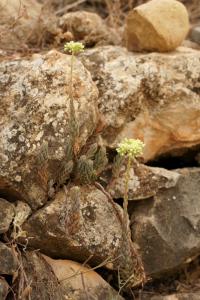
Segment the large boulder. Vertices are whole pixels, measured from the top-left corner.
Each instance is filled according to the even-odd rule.
[[[36,55],[29,59],[9,61],[3,61],[0,65],[0,71],[1,85],[0,90],[1,96],[0,119],[0,186],[1,194],[10,199],[25,199],[28,203],[34,209],[44,204],[48,199],[50,187],[55,183],[60,175],[62,176],[61,171],[66,169],[67,159],[67,152],[66,148],[69,143],[70,135],[69,137],[71,123],[70,120],[70,69],[71,57],[60,53],[56,51],[51,51],[43,55]],[[79,150],[84,144],[93,131],[96,126],[98,118],[98,114],[96,104],[98,93],[89,73],[79,61],[75,59],[74,66],[74,97],[75,117],[78,121],[79,129],[79,135],[77,138],[76,149],[77,155]]]
[[[129,50],[138,51],[144,50],[151,51],[156,51],[163,52],[173,50],[179,46],[185,38],[189,30],[189,17],[186,9],[183,4],[178,1],[174,0],[164,0],[160,1],[156,0],[152,0],[147,3],[136,7],[136,8],[129,12],[127,19],[125,33],[126,44]]]
[[[188,262],[200,253],[200,208],[199,204],[200,186],[200,168],[193,168],[191,169],[183,169],[179,170],[180,176],[176,186],[169,189],[162,188],[153,198],[139,202],[134,202],[132,208],[131,226],[132,230],[132,239],[139,245],[144,266],[146,273],[154,277],[158,277],[175,270],[179,268]]]
[[[120,47],[105,46],[89,50],[82,54],[82,60],[85,65],[90,71],[97,84],[99,90],[100,96],[98,100],[99,109],[104,116],[105,128],[103,135],[104,140],[107,145],[114,147],[125,137],[132,138],[139,138],[145,142],[144,156],[145,160],[150,160],[160,155],[176,149],[188,148],[192,146],[200,144],[200,125],[199,127],[200,113],[199,78],[200,68],[200,52],[187,48],[180,48],[175,52],[168,54],[153,53],[151,54],[136,54],[129,52],[125,49]]]
[[[112,262],[110,265],[117,263],[117,258],[120,252],[122,235],[121,212],[116,204],[108,199],[106,195],[95,187],[85,186],[80,187],[75,186],[68,190],[64,189],[57,193],[55,199],[33,214],[23,225],[23,230],[26,231],[29,245],[52,257],[66,258],[78,261],[83,262],[89,258],[89,263],[94,264]]]

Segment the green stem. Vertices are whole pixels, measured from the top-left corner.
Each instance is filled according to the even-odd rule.
[[[70,131],[73,145],[75,145],[77,137],[78,137],[79,133],[79,125],[77,121],[76,116],[74,104],[74,96],[73,81],[74,63],[75,56],[73,52],[72,53],[71,58],[71,62],[70,79]]]
[[[123,204],[124,220],[124,224],[126,232],[127,234],[128,232],[128,223],[129,219],[128,214],[128,192],[129,188],[128,186],[130,178],[130,171],[132,158],[129,156],[128,155],[127,170],[126,168],[125,180],[125,184],[124,199]]]
[[[74,112],[75,114],[74,110],[73,95],[73,76],[74,60],[74,54],[72,51],[71,62],[70,77],[70,112],[71,116],[74,116]]]

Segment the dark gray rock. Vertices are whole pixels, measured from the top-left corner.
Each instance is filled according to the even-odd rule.
[[[200,172],[200,168],[192,168],[190,169],[183,169],[179,172],[181,176],[176,186],[169,189],[161,189],[152,199],[141,201],[138,203],[134,202],[132,215],[131,218],[132,238],[139,245],[146,272],[152,276],[157,276],[176,269],[196,256],[200,253]]]
[[[0,198],[0,234],[3,233],[7,232],[12,221],[14,216],[14,208],[13,204],[12,204],[4,199]]]
[[[1,300],[5,300],[8,293],[9,286],[5,279],[2,277],[0,277],[0,298]]]
[[[17,270],[18,266],[17,253],[13,252],[15,251],[13,250],[4,244],[5,243],[0,242],[0,274],[13,275],[16,270]]]
[[[198,44],[200,44],[200,25],[196,25],[198,26],[194,26],[191,30],[189,36],[190,40]]]

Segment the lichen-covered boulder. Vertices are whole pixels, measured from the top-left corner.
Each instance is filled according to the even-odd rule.
[[[72,126],[70,122],[70,71],[71,57],[60,53],[56,51],[51,51],[43,55],[35,55],[30,59],[26,59],[10,61],[3,61],[0,65],[0,73],[1,83],[0,90],[1,96],[0,119],[0,190],[10,199],[21,199],[27,201],[30,206],[34,209],[44,204],[48,200],[49,187],[53,185],[61,174],[61,170],[65,169],[67,161],[67,152],[66,148],[69,141],[70,126]],[[75,60],[73,73],[75,118],[77,119],[79,129],[79,133],[76,144],[76,150],[77,154],[95,128],[97,123],[98,117],[96,102],[98,95],[97,89],[91,78],[90,74],[78,60]]]
[[[26,231],[29,245],[37,249],[39,248],[42,252],[52,257],[67,258],[83,262],[90,257],[89,263],[96,264],[111,261],[117,264],[117,258],[120,252],[122,234],[121,213],[118,206],[114,202],[110,202],[106,195],[101,191],[94,187],[85,185],[81,187],[75,186],[68,190],[65,189],[58,192],[54,200],[33,214],[23,225],[23,230]]]
[[[144,157],[146,161],[173,150],[187,148],[200,144],[200,105],[199,84],[200,62],[200,52],[189,48],[180,48],[175,52],[164,54],[157,53],[145,54],[134,54],[121,47],[106,46],[85,51],[82,55],[82,60],[85,65],[90,71],[98,87],[100,96],[98,100],[98,106],[105,119],[105,130],[103,133],[104,142],[109,146],[114,147],[125,137],[132,138],[138,138],[144,141],[145,145],[144,153]]]
[[[126,44],[129,50],[136,51],[146,50],[149,51],[156,51],[163,52],[173,50],[179,46],[180,46],[183,41],[188,33],[189,29],[189,17],[186,9],[183,4],[178,1],[174,0],[164,0],[160,1],[152,0],[144,4],[136,7],[136,8],[129,12],[127,19],[126,24],[125,34]]]
[[[190,169],[184,169],[176,170],[180,173],[180,177],[175,187],[167,189],[163,188],[152,198],[148,200],[132,203],[135,205],[129,210],[132,210],[131,224],[132,232],[132,239],[139,245],[145,271],[153,277],[158,277],[172,271],[176,270],[192,260],[194,257],[199,255],[200,249],[200,208],[199,204],[200,186],[200,168],[192,168]]]

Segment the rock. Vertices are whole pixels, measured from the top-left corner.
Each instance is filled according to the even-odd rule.
[[[6,281],[3,277],[0,277],[0,299],[2,300],[6,300],[6,297],[8,293],[9,287],[8,283]]]
[[[23,257],[23,266],[25,273],[26,271],[27,280],[30,285],[30,290],[29,288],[30,295],[30,299],[38,300],[42,299],[55,300],[65,300],[63,290],[56,277],[52,269],[40,253],[36,252],[32,252],[26,251]]]
[[[200,45],[200,25],[196,25],[198,26],[194,26],[191,30],[189,36],[190,40]]]
[[[200,182],[200,168],[193,168],[189,169],[179,169],[180,177],[176,186],[168,189],[163,189],[157,192],[155,196],[147,201],[134,202],[133,212],[131,217],[132,227],[132,239],[139,245],[141,255],[146,273],[154,277],[158,277],[178,269],[186,263],[191,261],[194,257],[199,255],[200,249],[200,242],[199,238],[200,232],[200,209],[199,204]]]
[[[52,39],[52,37],[58,33],[55,16],[51,14],[49,10],[45,9],[38,1],[34,0],[2,0],[0,4],[0,30],[1,34],[0,38],[1,46],[0,44],[1,49],[9,50],[27,50],[27,47],[33,45],[39,46],[47,37]]]
[[[9,202],[4,199],[0,198],[0,234],[7,232],[12,221],[14,216],[14,206]]]
[[[104,262],[108,259],[113,261],[119,255],[122,232],[119,208],[114,202],[110,203],[107,197],[99,190],[94,187],[86,186],[80,187],[76,186],[67,191],[65,190],[58,192],[54,200],[36,212],[24,223],[23,228],[27,233],[27,237],[31,237],[29,240],[29,246],[39,249],[44,253],[52,257],[67,258],[77,261],[83,262],[90,257],[89,263],[94,265]]]
[[[71,56],[65,55],[55,51],[51,51],[43,55],[35,55],[29,60],[25,60],[3,61],[0,65],[0,72],[1,84],[0,91],[1,95],[0,122],[0,137],[1,141],[0,150],[0,191],[5,194],[7,198],[25,200],[33,210],[44,204],[51,195],[51,190],[55,182],[60,181],[61,171],[66,169],[67,161],[69,158],[67,155],[67,146],[69,143],[70,119],[69,94],[70,70]],[[75,113],[80,127],[79,134],[77,138],[76,149],[77,154],[97,125],[98,115],[96,104],[98,93],[89,73],[77,59],[74,64],[74,84],[75,88],[74,99]]]
[[[100,16],[95,13],[84,11],[77,11],[75,12],[71,12],[64,15],[60,18],[59,22],[59,26],[62,30],[64,35],[67,32],[71,32],[74,40],[81,41],[86,45],[90,47],[95,45],[112,44],[120,44],[120,39],[119,35],[112,29],[106,26]]]
[[[156,53],[148,54],[137,54],[131,53],[120,47],[105,46],[85,51],[82,55],[82,60],[85,65],[90,71],[97,84],[100,96],[98,100],[99,109],[105,119],[105,129],[103,133],[104,143],[110,147],[116,147],[119,142],[126,137],[131,138],[138,138],[144,141],[146,146],[144,150],[144,159],[147,161],[155,158],[162,154],[179,149],[187,148],[200,144],[200,105],[199,84],[200,62],[200,52],[192,49],[184,48],[179,48],[176,52],[165,54]]]
[[[0,242],[0,274],[9,275],[13,275],[16,270],[17,270],[18,266],[17,253],[13,250],[5,245],[4,243]]]
[[[45,260],[49,263],[65,292],[64,293],[65,299],[72,299],[81,300],[94,299],[98,300],[105,299],[111,299],[120,300],[124,299],[114,291],[104,279],[94,271],[76,262],[68,260],[55,260],[48,257],[44,256]]]
[[[125,36],[127,48],[132,51],[142,51],[140,50],[153,51],[164,52],[173,50],[180,46],[183,41],[187,35],[189,30],[189,19],[187,11],[183,4],[178,1],[174,0],[164,0],[160,1],[152,0],[147,3],[139,6],[132,10],[128,15],[126,23]]]
[[[134,164],[130,171],[130,178],[128,186],[128,194],[129,200],[141,200],[152,197],[157,194],[158,190],[165,188],[170,188],[175,186],[180,176],[178,173],[161,168],[151,167],[146,166],[142,164]],[[125,176],[126,170],[125,166],[122,166],[121,170],[118,176],[111,178],[110,182],[107,187],[107,191],[111,194],[113,198],[117,199],[119,198],[123,198],[125,191]]]

